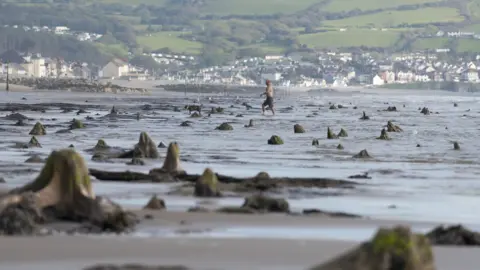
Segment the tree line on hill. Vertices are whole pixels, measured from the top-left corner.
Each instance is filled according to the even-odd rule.
[[[412,5],[405,5],[393,8],[370,10],[364,11],[359,9],[337,12],[328,12],[323,9],[334,0],[323,0],[301,11],[291,14],[253,15],[233,15],[223,16],[206,14],[205,7],[206,0],[168,0],[165,6],[145,5],[139,5],[133,8],[127,3],[104,3],[97,1],[69,0],[29,0],[44,4],[37,6],[22,6],[9,3],[4,3],[0,0],[0,25],[55,26],[66,26],[75,31],[92,32],[106,35],[98,42],[109,45],[120,43],[126,45],[130,51],[139,51],[139,46],[136,41],[136,31],[132,24],[126,20],[122,21],[115,17],[119,15],[139,18],[142,24],[148,25],[147,31],[185,31],[183,38],[202,42],[204,47],[201,53],[203,65],[217,65],[237,57],[248,56],[260,56],[265,53],[259,49],[260,45],[271,44],[289,51],[308,50],[305,44],[300,44],[297,37],[301,34],[316,33],[326,21],[395,10],[411,10],[428,7],[449,6],[452,2],[444,1]],[[388,50],[395,51],[410,49],[415,37],[410,35],[402,35],[399,41]],[[76,45],[83,50],[90,51],[85,55],[106,54],[96,46]],[[428,25],[421,24],[415,25],[403,24],[395,27],[423,27]],[[74,41],[55,38],[59,42],[67,42],[70,48]],[[361,48],[381,51],[385,48]]]
[[[45,33],[30,31],[24,31],[23,29],[7,28],[0,28],[0,53],[9,50],[16,50],[21,52],[40,53],[44,56],[49,57],[58,57],[73,62],[85,62],[99,65],[103,65],[110,60],[112,56],[100,50],[92,44],[79,41],[73,37],[69,36],[60,36],[49,33]]]

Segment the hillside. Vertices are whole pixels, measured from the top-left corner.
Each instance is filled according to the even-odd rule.
[[[102,50],[112,49],[115,54],[125,55],[128,50],[136,52],[157,50],[188,54],[203,54],[206,64],[215,64],[236,56],[249,55],[262,55],[268,53],[282,53],[288,51],[316,49],[359,48],[366,50],[393,52],[442,48],[449,48],[454,51],[475,53],[480,51],[480,41],[472,37],[453,40],[453,38],[436,36],[438,31],[471,31],[480,33],[480,0],[394,0],[390,1],[368,0],[261,0],[57,0],[41,0],[23,1],[3,0],[3,5],[0,11],[0,23],[5,24],[41,25],[45,24],[64,25],[74,29],[113,35],[115,42],[102,43]]]

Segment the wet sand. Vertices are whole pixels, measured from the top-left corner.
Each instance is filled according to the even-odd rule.
[[[300,270],[325,261],[357,245],[356,241],[289,239],[272,239],[259,237],[231,238],[222,238],[200,237],[191,238],[182,235],[168,238],[160,237],[106,236],[100,237],[78,236],[59,236],[28,238],[20,237],[10,238],[4,237],[0,239],[0,269],[81,269],[86,266],[98,263],[135,263],[171,265],[179,264],[198,269],[257,269]],[[181,220],[185,224],[180,226],[191,226],[195,224],[199,226],[241,226],[246,225],[259,227],[264,226],[336,226],[340,227],[347,226],[355,227],[368,226],[389,226],[398,223],[393,221],[334,219],[318,217],[300,217],[269,215],[259,215],[255,216],[195,213],[183,213],[155,212],[148,211],[154,215],[154,219],[146,222],[141,226],[165,226],[165,224],[178,224]],[[470,270],[478,269],[480,259],[477,255],[480,249],[474,248],[434,247],[437,270]],[[414,226],[434,224],[401,222]],[[140,215],[148,213],[139,210]]]
[[[136,99],[119,95],[57,93],[49,97],[44,93],[13,93],[3,95],[5,102],[23,102],[27,103],[60,101],[84,104],[103,104],[105,108],[88,110],[88,115],[99,119],[85,121],[90,127],[67,134],[54,133],[78,115],[74,112],[63,114],[60,109],[49,109],[42,117],[31,111],[20,112],[34,119],[26,127],[13,127],[13,121],[4,121],[4,136],[10,138],[1,144],[4,150],[1,161],[6,169],[16,165],[23,170],[30,168],[33,172],[19,176],[5,169],[2,173],[10,187],[22,185],[37,175],[42,165],[24,165],[25,156],[32,150],[46,157],[51,150],[73,142],[92,168],[111,170],[131,169],[145,172],[160,165],[163,160],[147,160],[147,166],[129,167],[122,163],[102,163],[93,161],[85,150],[95,145],[97,139],[104,138],[113,146],[130,147],[137,141],[139,130],[149,131],[156,142],[177,140],[181,143],[184,168],[189,172],[199,173],[208,166],[221,173],[241,176],[252,175],[268,167],[271,176],[305,175],[309,174],[345,178],[354,173],[369,172],[373,179],[358,181],[367,184],[335,197],[324,194],[291,195],[288,199],[293,209],[316,208],[380,217],[391,216],[405,221],[383,220],[329,219],[316,216],[307,217],[272,215],[263,216],[257,215],[245,216],[201,213],[155,212],[153,220],[144,220],[133,236],[56,236],[37,238],[1,238],[0,269],[78,269],[98,262],[174,264],[184,264],[197,269],[306,269],[358,244],[353,240],[339,240],[334,238],[350,238],[340,234],[361,229],[375,230],[377,226],[405,224],[420,228],[430,228],[438,224],[407,221],[413,218],[430,220],[437,219],[480,224],[477,214],[479,185],[476,177],[480,169],[477,135],[479,99],[469,96],[454,98],[450,96],[353,95],[338,93],[334,95],[304,95],[278,101],[279,115],[268,120],[259,116],[258,108],[248,111],[230,99],[217,99],[217,103],[208,106],[223,106],[232,112],[195,120],[193,128],[186,129],[178,126],[182,121],[192,120],[187,113],[158,108],[159,114],[142,110],[143,104],[171,104],[179,107],[191,102],[182,96],[159,91],[151,96]],[[111,183],[96,181],[94,187],[97,194],[111,197],[114,201],[124,199],[127,204],[147,199],[154,193],[165,199],[168,210],[175,202],[166,197],[165,187],[159,184]],[[478,249],[434,247],[438,269],[478,269]],[[43,120],[49,124],[48,135],[39,138],[44,148],[24,150],[10,148],[11,140],[28,141],[30,128],[39,117],[58,120]],[[209,230],[218,231],[239,227],[252,227],[263,229],[282,227],[286,235],[275,239],[263,235],[245,233],[235,237],[227,236],[220,237],[200,233]],[[375,139],[383,125],[394,117],[405,130],[404,134],[392,134],[393,141],[380,142]],[[111,122],[100,117],[108,113],[112,104],[132,114],[140,111],[144,118],[140,121],[127,119]],[[349,131],[350,137],[332,141],[324,138],[326,126],[343,127]],[[344,229],[331,236],[334,240],[297,235],[308,229],[331,230],[331,228]],[[288,143],[274,150],[264,142],[272,134],[280,134]],[[364,148],[372,149],[374,160],[359,162],[350,157]],[[233,132],[223,133],[214,131],[214,126],[230,120],[236,128]],[[328,101],[338,104],[358,105],[359,110],[328,110]],[[442,113],[438,115],[423,116],[416,108],[427,105]],[[298,122],[305,124],[308,134],[292,134],[292,125]],[[450,140],[461,140],[466,147],[459,152],[451,150]],[[398,113],[384,112],[386,100],[402,109]],[[358,116],[365,109],[372,118],[370,122],[358,122]],[[258,127],[251,129],[242,128],[249,118],[255,119]],[[320,146],[312,147],[310,143],[313,137],[322,138]],[[195,205],[197,199],[186,195],[188,207]],[[247,96],[243,99],[253,104],[258,103],[256,97]],[[334,147],[341,141],[347,149],[339,152]],[[461,104],[458,108],[452,105],[453,99]],[[233,199],[224,204],[238,205]],[[470,117],[462,116],[471,108]],[[236,118],[241,112],[246,118]],[[161,229],[171,230],[162,235]],[[178,233],[172,236],[172,230]]]
[[[33,89],[32,88],[27,86],[19,85],[10,84],[9,89],[9,91],[14,92],[24,92],[33,91]],[[5,91],[6,85],[5,83],[0,83],[0,91]]]

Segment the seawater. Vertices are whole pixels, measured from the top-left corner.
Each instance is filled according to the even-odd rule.
[[[480,209],[480,184],[478,180],[480,169],[479,147],[480,99],[479,95],[437,92],[376,90],[371,93],[354,92],[324,93],[294,93],[276,100],[277,115],[273,117],[260,115],[260,100],[256,94],[236,94],[229,96],[188,94],[186,98],[181,94],[158,91],[149,96],[137,96],[51,92],[0,93],[2,103],[31,103],[56,102],[103,105],[98,109],[87,109],[88,113],[77,116],[75,112],[63,114],[58,108],[44,112],[19,111],[34,120],[24,127],[16,127],[12,121],[1,120],[0,163],[0,176],[5,178],[9,187],[21,185],[33,179],[41,168],[42,164],[24,164],[30,153],[37,153],[46,157],[52,150],[73,145],[87,160],[89,167],[107,170],[129,170],[147,172],[152,168],[161,166],[163,159],[147,161],[147,166],[128,166],[122,163],[99,163],[91,161],[91,155],[83,151],[94,146],[97,140],[103,138],[110,146],[131,147],[138,141],[140,131],[146,131],[156,143],[177,141],[180,146],[183,168],[192,173],[201,173],[207,166],[222,174],[238,176],[251,176],[263,170],[273,176],[322,177],[345,179],[350,175],[368,172],[373,179],[354,180],[364,184],[354,189],[315,193],[288,198],[293,209],[314,208],[366,215],[373,218],[445,222],[456,222],[480,224],[480,218],[476,214]],[[136,207],[142,206],[152,194],[166,192],[170,186],[158,184],[94,182],[96,194],[109,196],[125,205]],[[186,111],[160,110],[161,106],[167,104],[181,108],[197,99],[207,107],[225,107],[225,114],[213,114],[210,118],[191,119]],[[14,149],[9,147],[15,142],[29,142],[28,132],[37,120],[47,125],[61,124],[63,126],[47,128],[48,135],[37,137],[43,147],[38,149]],[[142,113],[142,120],[122,119],[115,121],[99,118],[108,113],[112,105],[129,114]],[[170,209],[183,210],[198,203],[196,199],[188,197],[165,196]],[[54,134],[58,130],[66,128],[72,118],[95,117],[93,121],[84,120],[88,128],[74,131],[70,134]],[[388,134],[393,138],[389,141],[376,140],[388,120],[403,128],[404,132]],[[350,137],[335,140],[326,140],[327,126],[337,132],[343,127]],[[366,148],[374,159],[368,160],[353,160],[351,156]],[[280,135],[286,143],[280,146],[267,145],[267,139],[272,135]],[[239,205],[242,198],[223,198],[218,200],[218,205]],[[223,122],[231,122],[234,131],[218,131],[213,129]],[[303,134],[293,134],[293,125],[297,123],[303,125],[307,132]],[[329,103],[345,105],[345,109],[329,110]],[[425,116],[419,112],[420,107],[428,107],[433,114]],[[372,118],[367,121],[358,120],[363,110]],[[154,111],[141,111],[143,104],[152,104]],[[461,151],[453,151],[452,141],[460,142]],[[31,168],[37,171],[27,174],[13,171]],[[396,106],[399,112],[384,112],[388,106]],[[192,127],[180,127],[180,122],[192,121]],[[254,120],[255,128],[244,128],[250,119]],[[255,108],[247,111],[242,102],[250,103]],[[321,144],[317,147],[310,144],[315,137]],[[346,148],[342,151],[335,149],[339,142]],[[158,149],[164,158],[166,150]],[[10,113],[1,111],[0,117]],[[455,101],[459,107],[452,106]]]

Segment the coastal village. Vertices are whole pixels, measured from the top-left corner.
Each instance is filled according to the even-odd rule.
[[[196,60],[195,56],[154,53],[147,55],[152,58],[164,68],[160,70],[150,70],[129,64],[127,60],[114,59],[102,66],[90,65],[86,63],[70,63],[58,58],[44,57],[39,54],[31,54],[10,50],[0,54],[0,77],[5,77],[7,73],[12,77],[55,78],[77,78],[93,80],[103,79],[148,80],[161,80],[170,83],[207,84],[257,85],[268,79],[278,86],[315,88],[330,87],[366,86],[378,87],[393,84],[403,84],[419,82],[453,82],[480,83],[480,55],[473,61],[456,60],[455,62],[444,60],[446,53],[442,51],[434,53],[411,53],[384,58],[368,53],[342,52],[319,52],[313,57],[300,53],[294,53],[287,55],[268,55],[262,58],[256,57],[235,60],[227,66],[217,66],[200,69],[196,67]]]

